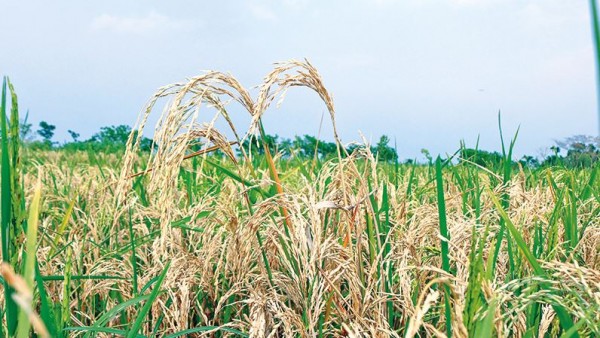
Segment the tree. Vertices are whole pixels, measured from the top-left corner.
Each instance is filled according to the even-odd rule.
[[[478,149],[466,148],[461,148],[461,160],[466,160],[473,163],[486,168],[497,168],[503,165],[503,157],[500,153],[496,152],[491,152],[483,150]]]
[[[87,142],[94,144],[103,148],[124,149],[132,131],[131,127],[126,125],[120,125],[116,126],[109,126],[101,127],[99,132],[93,135]],[[148,151],[151,149],[153,141],[147,137],[142,137],[140,143],[140,149],[144,151]],[[134,137],[137,137],[138,130],[133,131]]]
[[[335,143],[320,140],[315,137],[309,135],[305,135],[302,137],[296,137],[293,143],[296,148],[300,150],[300,155],[306,158],[315,158],[315,150],[317,156],[322,159],[332,158],[337,152],[337,147]]]
[[[44,140],[47,143],[52,143],[51,140],[54,135],[54,131],[56,128],[56,126],[50,124],[45,121],[41,121],[39,124],[40,129],[37,132]]]
[[[381,135],[380,139],[376,145],[372,150],[377,154],[379,161],[386,162],[394,162],[398,159],[398,155],[395,149],[388,145],[390,140],[387,135]]]
[[[586,135],[575,135],[560,141],[556,141],[556,145],[549,148],[555,153],[551,155],[544,160],[543,165],[563,165],[567,167],[574,168],[589,167],[600,161],[600,150],[598,146],[600,143],[600,138]],[[561,150],[567,151],[565,156],[560,156]]]
[[[317,142],[318,142],[317,138],[308,135],[304,135],[303,137],[296,136],[293,142],[294,147],[299,150],[299,156],[307,158],[314,158],[315,154],[315,151],[318,151],[317,146]]]
[[[519,162],[520,162],[522,166],[527,167],[534,168],[539,166],[539,161],[536,157],[528,155],[524,155]]]
[[[72,130],[68,130],[68,132],[72,138],[73,140],[73,142],[78,142],[78,137],[79,139],[80,134]]]
[[[108,145],[125,145],[128,139],[131,132],[131,127],[126,125],[120,125],[118,126],[109,126],[101,127],[99,132],[93,135],[90,140],[103,144]]]
[[[421,154],[423,154],[428,161],[428,162],[431,166],[433,162],[433,158],[428,149],[424,148],[421,149]]]

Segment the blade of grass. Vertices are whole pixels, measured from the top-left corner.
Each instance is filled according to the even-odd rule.
[[[501,197],[501,204],[504,209],[508,209],[510,205],[510,196],[506,191],[506,190],[511,179],[512,169],[512,154],[519,131],[518,129],[509,146],[508,152],[507,153],[503,136],[501,117],[500,111],[498,114],[498,122],[502,151],[502,170],[503,174],[502,178],[502,182],[504,190]],[[500,221],[500,228],[496,236],[496,241],[493,255],[488,258],[488,275],[490,280],[494,278],[498,258],[504,237],[505,231],[505,220],[501,218]],[[508,236],[507,238],[507,249],[509,265],[509,273],[506,278],[510,278],[514,277],[514,262],[512,242]]]
[[[35,279],[37,286],[40,299],[40,316],[42,320],[45,324],[48,330],[51,337],[63,337],[62,332],[57,331],[56,325],[60,323],[55,315],[54,309],[55,305],[52,301],[48,294],[43,282],[40,270],[39,269],[39,264],[36,259],[35,266],[36,273],[35,275]]]
[[[92,332],[100,332],[97,330],[103,329],[106,324],[112,319],[114,318],[121,312],[127,308],[134,305],[149,299],[150,295],[148,294],[139,296],[118,304],[114,306],[114,307],[107,311],[96,320],[93,326],[89,327],[71,327],[63,329],[65,330],[79,330],[88,332],[84,337],[90,337]]]
[[[38,179],[29,211],[29,218],[27,224],[26,246],[25,253],[26,254],[24,272],[24,277],[27,287],[33,291],[37,244],[38,221],[41,195],[41,181],[38,173]],[[28,314],[24,311],[20,311],[18,318],[17,337],[28,337],[31,326]],[[33,304],[29,305],[33,308]]]
[[[62,322],[60,327],[66,327],[70,325],[71,319],[70,305],[71,293],[71,284],[72,268],[73,264],[72,259],[73,251],[70,246],[67,250],[66,256],[67,256],[64,269],[64,279],[62,292],[61,315]]]
[[[170,261],[166,266],[156,282],[151,293],[150,294],[148,299],[138,314],[130,330],[128,331],[127,338],[133,338],[137,336],[140,329],[143,324],[146,317],[150,310],[155,299],[158,297],[162,283],[167,273],[170,266]]]
[[[485,338],[489,338],[493,337],[494,327],[494,322],[495,314],[497,306],[497,302],[494,298],[488,306],[485,317],[482,320],[476,330],[473,337]]]
[[[106,333],[111,334],[111,337],[115,335],[122,336],[126,336],[124,335],[128,332],[125,330],[117,329],[113,328],[101,327],[68,327],[62,330],[65,331],[78,331],[87,332],[88,336],[91,333]],[[134,337],[138,338],[147,338],[146,336],[138,334]]]
[[[2,251],[2,261],[11,265],[12,252],[10,247],[13,241],[11,234],[12,206],[12,196],[11,167],[9,153],[9,144],[7,128],[6,106],[7,78],[3,77],[2,94],[0,106],[0,124],[1,150],[2,154],[1,161],[1,217]],[[18,308],[12,297],[14,291],[5,281],[4,286],[5,312],[7,329],[9,335],[14,335],[17,324]]]
[[[511,236],[512,236],[519,250],[532,268],[536,275],[548,280],[548,276],[528,247],[525,241],[510,219],[497,197],[492,192],[488,192],[499,214],[503,218]],[[560,321],[562,328],[567,331],[573,327],[573,322],[569,314],[564,307],[556,304],[551,304]],[[540,283],[541,287],[551,292],[552,290],[547,283]],[[578,333],[574,333],[574,337],[579,337]]]
[[[73,275],[66,277],[62,275],[49,275],[47,276],[40,276],[40,279],[45,282],[56,281],[63,281],[67,278],[74,281],[79,280],[122,280],[127,279],[121,276],[99,275]]]
[[[73,198],[69,204],[66,211],[62,221],[58,228],[58,229],[53,240],[53,247],[52,247],[48,256],[53,256],[55,252],[55,249],[61,240],[66,229],[72,213],[76,200],[76,198]]]
[[[449,251],[448,243],[450,239],[450,235],[448,231],[447,224],[445,203],[444,190],[444,185],[442,173],[442,162],[440,157],[438,156],[435,164],[436,174],[437,199],[439,219],[439,227],[441,239],[441,249],[442,269],[452,276],[452,271],[450,270]],[[452,337],[452,312],[450,298],[450,290],[448,286],[444,284],[445,311],[446,327],[446,332],[448,337]]]
[[[129,209],[129,231],[130,235],[131,257],[131,262],[133,273],[132,285],[133,289],[133,295],[135,298],[138,294],[138,279],[137,264],[137,260],[135,240],[135,234],[133,230],[132,217],[132,212],[130,207]]]
[[[268,163],[269,171],[274,182],[275,189],[279,195],[283,195],[283,190],[277,169],[276,169],[274,161],[268,146],[266,142],[266,134],[263,127],[262,120],[259,119],[259,128],[263,145],[265,157]],[[284,229],[289,238],[289,232],[292,225],[289,216],[288,210],[283,206],[280,207],[284,220]]]
[[[249,337],[249,335],[238,330],[231,328],[226,327],[210,326],[205,326],[203,327],[199,327],[186,330],[177,332],[172,334],[166,335],[165,338],[174,338],[183,336],[187,336],[194,333],[208,332],[209,331],[213,332],[222,331],[234,334],[243,337]]]

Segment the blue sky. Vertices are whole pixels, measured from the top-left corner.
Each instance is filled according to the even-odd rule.
[[[344,143],[360,139],[360,133],[374,142],[383,133],[395,138],[402,158],[420,157],[420,150],[425,147],[435,154],[456,151],[462,138],[471,146],[481,134],[481,148],[500,150],[496,116],[501,109],[505,132],[510,135],[521,125],[516,154],[537,154],[555,140],[576,134],[597,134],[594,55],[591,36],[588,1],[543,0],[354,0],[140,1],[0,1],[2,44],[0,51],[0,74],[8,74],[18,90],[22,110],[30,109],[30,120],[36,124],[43,119],[57,126],[57,140],[68,139],[67,129],[73,129],[87,138],[101,126],[134,123],[141,108],[158,87],[196,75],[207,69],[231,72],[247,87],[257,85],[276,61],[306,57],[318,68],[335,100],[339,130]],[[296,134],[317,134],[324,107],[315,96],[304,90],[290,92],[281,108],[267,111],[265,126],[268,132],[290,137]],[[331,129],[325,122],[322,133],[324,138],[331,138]],[[239,116],[239,124],[247,124],[247,116]]]

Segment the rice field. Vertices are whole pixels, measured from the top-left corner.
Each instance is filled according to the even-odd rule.
[[[277,64],[255,91],[245,89],[232,75],[212,71],[159,89],[142,110],[125,152],[32,151],[19,138],[19,114],[15,89],[5,80],[2,92],[1,119],[1,188],[2,282],[0,334],[4,337],[386,337],[600,337],[600,185],[597,168],[573,169],[559,166],[534,169],[521,166],[511,159],[515,140],[501,140],[503,161],[496,167],[483,167],[458,153],[423,164],[384,163],[366,146],[347,153],[336,132],[334,103],[317,70],[307,61],[291,61]],[[297,87],[304,87],[320,97],[328,111],[338,149],[337,157],[330,159],[283,156],[258,141],[266,135],[262,122],[264,112]],[[235,125],[228,114],[232,106],[243,109],[253,120],[249,126]],[[139,150],[139,142],[142,134],[152,135],[156,145],[150,153]],[[264,150],[259,154],[234,149],[246,139],[254,139],[253,146]],[[161,113],[155,128],[147,126],[150,115]],[[216,130],[216,119],[226,120],[229,130]]]

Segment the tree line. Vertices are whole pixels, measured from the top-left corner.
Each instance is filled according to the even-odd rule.
[[[132,128],[127,125],[108,126],[102,127],[88,139],[80,140],[80,134],[72,130],[68,130],[71,140],[60,144],[52,140],[57,126],[42,120],[39,125],[34,135],[31,123],[21,122],[21,136],[26,142],[29,147],[37,149],[53,149],[111,151],[124,150]],[[541,157],[526,155],[513,163],[532,168],[554,166],[560,166],[572,168],[593,167],[600,159],[600,138],[582,135],[576,135],[557,142],[550,147],[551,153]],[[272,154],[278,153],[285,158],[291,157],[329,159],[337,156],[337,145],[333,142],[324,141],[310,135],[296,136],[292,138],[284,138],[277,135],[266,135],[264,141],[259,137],[246,139],[237,150],[239,156],[242,147],[247,154],[260,155],[264,153],[263,144],[267,146]],[[463,147],[460,151],[459,161],[467,161],[489,169],[502,165],[504,157],[498,152]],[[398,162],[399,158],[396,148],[390,145],[390,138],[386,135],[382,135],[376,144],[369,148],[380,162],[394,163]],[[142,137],[140,147],[142,151],[151,151],[153,142],[151,138]],[[346,147],[349,154],[363,146],[356,144],[352,144]],[[431,156],[427,150],[422,149],[424,156],[431,160]],[[409,159],[404,162],[410,164],[417,162]]]
[[[72,130],[68,130],[71,140],[60,144],[53,140],[55,132],[56,126],[43,121],[40,122],[38,128],[34,134],[32,129],[32,125],[26,122],[21,122],[21,139],[24,140],[29,147],[37,149],[51,149],[82,150],[113,151],[124,150],[128,139],[132,131],[131,127],[127,125],[108,126],[102,127],[88,139],[84,140],[80,140],[80,134]],[[150,151],[152,144],[152,140],[146,137],[142,137],[140,146],[143,151]],[[137,133],[137,131],[132,132]]]
[[[132,131],[131,127],[127,125],[107,126],[101,127],[99,131],[86,140],[80,140],[80,134],[72,130],[68,130],[72,140],[60,144],[52,140],[57,126],[41,121],[36,132],[38,138],[33,137],[32,126],[24,122],[21,127],[23,140],[26,140],[30,148],[43,149],[94,150],[111,151],[124,150],[129,136]],[[337,156],[337,147],[335,143],[321,140],[309,135],[297,136],[292,139],[282,138],[277,135],[266,135],[264,141],[259,137],[247,138],[237,150],[239,156],[242,152],[240,148],[244,149],[246,153],[260,155],[264,153],[263,143],[267,145],[271,153],[280,153],[285,157],[294,157],[327,159]],[[379,161],[394,162],[399,158],[396,150],[390,146],[390,140],[388,136],[382,135],[376,145],[371,147],[371,151],[378,156]],[[140,147],[142,151],[151,151],[153,139],[142,137]],[[360,146],[352,144],[346,148],[350,154]]]

